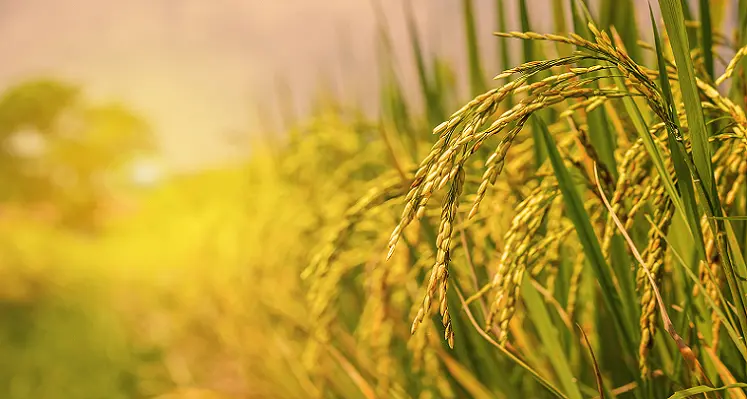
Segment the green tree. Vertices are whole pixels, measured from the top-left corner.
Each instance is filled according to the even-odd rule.
[[[22,83],[9,88],[0,97],[0,177],[5,183],[0,189],[0,201],[27,204],[51,204],[65,226],[90,228],[94,226],[96,212],[113,180],[139,155],[149,152],[152,148],[151,132],[147,123],[124,105],[115,103],[93,104],[86,99],[80,89],[70,84],[53,80],[41,79]]]

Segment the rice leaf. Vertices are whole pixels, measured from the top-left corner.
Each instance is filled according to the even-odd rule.
[[[693,27],[689,27],[685,26],[686,34],[688,39],[689,45],[689,49],[692,50],[696,48],[697,44],[697,29]],[[695,20],[689,6],[688,0],[679,0],[682,10],[684,17],[684,21],[691,21]]]
[[[701,25],[701,46],[703,53],[705,69],[711,79],[715,78],[714,71],[713,48],[712,26],[710,4],[708,0],[699,0],[699,5]]]
[[[720,220],[738,220],[740,221],[747,220],[747,216],[724,216],[718,217],[720,216],[714,216],[713,219]]]
[[[708,132],[705,124],[703,112],[696,85],[693,64],[689,54],[689,46],[684,23],[684,16],[681,3],[677,0],[658,0],[660,5],[666,28],[671,42],[672,50],[676,63],[682,97],[684,103],[690,134],[690,138],[694,163],[706,189],[706,193],[713,203],[715,209],[718,205],[718,200],[711,162],[711,153],[708,141]]]
[[[612,317],[621,337],[624,350],[629,354],[637,354],[637,348],[633,336],[631,324],[623,317],[625,306],[620,299],[620,293],[618,288],[614,283],[610,268],[603,256],[599,242],[591,225],[589,216],[578,193],[572,178],[563,161],[553,139],[545,128],[542,132],[550,160],[566,205],[568,215],[576,228],[576,232],[581,243],[587,258],[594,271],[601,290],[603,300]]]
[[[501,70],[506,70],[512,66],[508,46],[508,41],[500,37],[497,41],[499,59],[499,63]],[[504,0],[496,0],[496,19],[498,30],[501,32],[507,32],[506,17],[507,8]],[[510,94],[506,99],[507,107],[510,108],[513,106],[513,95]]]
[[[711,155],[703,113],[695,82],[693,65],[688,52],[687,38],[684,32],[683,14],[680,2],[673,0],[660,0],[660,4],[673,49],[678,71],[680,87],[685,107],[689,127],[693,161],[693,166],[690,171],[695,181],[703,212],[709,217],[722,215],[722,209],[716,188],[716,184],[711,163]],[[737,275],[729,255],[728,247],[721,233],[724,229],[723,221],[711,219],[710,227],[716,240],[718,251],[721,255],[722,265],[737,311],[743,334],[747,329],[747,310],[744,299],[742,286],[738,282]]]
[[[492,399],[497,398],[473,375],[472,371],[466,368],[455,359],[450,356],[444,351],[440,350],[438,354],[441,360],[454,379],[469,393],[471,398],[488,399]]]
[[[465,300],[464,296],[458,286],[455,287],[455,291],[458,296],[462,306],[470,322],[478,333],[487,341],[515,364],[527,372],[538,382],[557,398],[568,399],[568,397],[564,394],[548,380],[541,375],[533,368],[518,357],[499,344],[489,335],[482,328],[478,323]]]
[[[607,170],[611,172],[614,179],[617,179],[618,173],[614,153],[616,146],[615,139],[608,123],[607,116],[603,108],[597,108],[588,113],[589,136],[592,145],[598,153]],[[576,2],[582,0],[570,0],[570,6],[574,29],[575,33],[586,39],[590,39],[590,33],[585,21],[588,17],[588,10],[583,6],[586,18],[579,14]],[[578,66],[587,67],[592,63],[580,62]],[[599,87],[598,83],[594,83],[594,87]],[[582,6],[585,3],[581,2]]]
[[[597,170],[595,165],[595,176],[599,193],[601,198],[618,228],[625,239],[632,253],[644,272],[650,284],[656,300],[659,310],[659,314],[667,332],[675,342],[683,358],[688,364],[699,378],[709,384],[711,384],[701,364],[692,350],[676,330],[672,322],[656,282],[652,274],[649,270],[649,265],[646,264],[626,230],[624,226],[615,213],[610,204],[605,196],[599,181]]]
[[[581,399],[582,395],[576,382],[577,380],[572,374],[571,362],[567,358],[559,337],[559,333],[552,321],[549,313],[540,295],[530,281],[529,277],[525,274],[521,286],[521,290],[525,305],[527,306],[527,313],[535,326],[542,342],[542,346],[559,379],[569,398],[574,399]]]
[[[649,6],[650,17],[652,24],[661,88],[669,118],[673,123],[667,123],[668,142],[675,171],[678,178],[677,185],[681,195],[690,229],[695,235],[694,239],[699,250],[701,257],[705,258],[705,250],[702,232],[699,227],[700,214],[698,210],[690,171],[685,160],[687,154],[682,143],[678,139],[681,130],[675,109],[673,96],[669,80],[657,26],[652,10]]]
[[[632,0],[601,0],[599,21],[601,28],[608,29],[614,26],[619,33],[626,49],[634,60],[640,56],[639,46],[637,45],[638,35],[638,29],[636,21],[635,2]]]
[[[564,0],[553,0],[552,5],[552,10],[554,29],[555,32],[561,33],[565,34],[568,30],[566,23],[566,16],[564,6]],[[563,44],[557,43],[556,46],[558,50],[558,54],[563,57],[572,55],[569,47]]]
[[[479,53],[479,46],[476,32],[476,28],[472,0],[462,0],[463,13],[465,28],[466,46],[468,51],[469,69],[469,78],[471,95],[476,95],[485,91],[487,87],[482,69]]]
[[[639,108],[632,98],[623,96],[622,101],[627,112],[639,137],[642,139],[645,149],[651,158],[655,168],[659,174],[670,198],[673,202],[675,207],[683,218],[687,215],[684,205],[668,172],[664,163],[664,156],[658,146],[649,133],[647,125]],[[625,90],[625,83],[621,77],[613,76],[617,86],[621,90]]]
[[[411,1],[408,0],[403,3],[406,22],[411,48],[415,62],[421,92],[426,109],[426,113],[430,127],[434,127],[443,119],[444,115],[443,109],[437,93],[432,86],[429,79],[424,55],[422,49],[416,23],[415,22]]]
[[[692,397],[701,394],[712,393],[734,388],[746,388],[747,384],[743,383],[738,383],[734,384],[731,384],[720,387],[715,388],[704,386],[698,386],[675,392],[676,393],[672,395],[667,399],[683,399]]]

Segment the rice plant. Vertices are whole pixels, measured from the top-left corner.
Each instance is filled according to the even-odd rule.
[[[676,0],[660,0],[662,23],[651,14],[653,29],[647,41],[636,37],[636,30],[622,25],[630,15],[620,15],[597,24],[582,1],[570,1],[575,33],[497,32],[498,39],[525,42],[524,56],[537,56],[498,74],[496,87],[480,93],[432,129],[431,149],[426,152],[410,141],[417,127],[399,122],[395,113],[382,122],[399,132],[385,140],[394,167],[370,183],[370,190],[344,213],[337,228],[330,229],[303,275],[312,324],[303,359],[320,396],[369,397],[589,398],[746,397],[747,365],[745,288],[747,241],[747,126],[743,59],[747,51],[747,30],[742,22],[733,40],[712,28],[710,3],[702,0],[698,12],[709,20],[691,21],[688,5]],[[425,95],[432,97],[435,86],[426,67],[419,67]],[[471,89],[481,91],[480,67],[472,65]],[[478,64],[474,34],[467,33],[470,60]],[[464,1],[467,31],[471,31],[472,2]],[[602,7],[634,7],[631,1],[609,2]],[[520,8],[524,27],[530,26],[526,5]],[[747,5],[740,1],[742,16]]]

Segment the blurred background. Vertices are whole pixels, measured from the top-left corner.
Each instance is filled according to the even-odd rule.
[[[0,398],[135,398],[193,394],[201,397],[290,398],[312,389],[292,361],[300,356],[298,328],[279,327],[276,312],[303,319],[301,271],[320,242],[322,227],[340,218],[344,208],[363,193],[366,183],[390,168],[376,126],[427,132],[430,123],[421,89],[417,55],[426,55],[426,67],[440,86],[441,109],[448,112],[475,93],[469,78],[470,57],[478,57],[485,82],[505,67],[494,36],[502,12],[506,30],[521,30],[516,1],[474,0],[275,0],[137,0],[110,2],[90,0],[1,0],[0,5],[0,303]],[[551,32],[558,26],[548,0],[528,0],[533,31]],[[640,29],[650,29],[644,0],[635,10]],[[474,41],[465,36],[465,4],[472,9]],[[522,48],[518,42],[508,47],[508,57],[518,61]],[[724,15],[734,11],[736,2],[725,2]],[[598,2],[591,2],[592,12],[600,13]],[[268,301],[283,309],[267,310]]]

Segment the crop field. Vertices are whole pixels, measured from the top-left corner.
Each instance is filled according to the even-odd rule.
[[[53,81],[36,81],[6,89],[0,97],[0,140],[29,143],[29,125],[51,151],[11,150],[0,153],[0,174],[7,183],[0,196],[0,399],[177,398],[468,398],[491,399],[516,398],[747,398],[747,41],[747,0],[652,1],[649,21],[638,21],[636,9],[650,4],[631,0],[546,0],[554,28],[538,32],[526,0],[498,0],[486,11],[465,0],[453,27],[464,35],[465,75],[443,58],[425,51],[415,18],[419,10],[403,0],[407,37],[392,37],[379,2],[374,0],[381,85],[375,115],[330,95],[314,97],[313,113],[284,120],[282,130],[267,128],[251,136],[251,155],[234,165],[171,176],[136,186],[117,174],[100,174],[99,165],[122,165],[153,148],[140,119],[122,107],[90,105],[78,90]],[[394,40],[406,41],[418,77],[415,85],[403,85],[392,50]],[[479,38],[474,20],[480,12],[495,15],[495,35]],[[478,41],[497,47],[499,70],[489,70]],[[506,30],[508,21],[520,21],[521,30]]]

